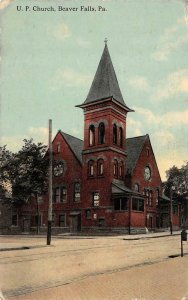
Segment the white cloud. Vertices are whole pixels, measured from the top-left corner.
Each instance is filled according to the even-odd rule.
[[[82,86],[90,84],[91,82],[92,77],[88,74],[83,74],[85,73],[75,71],[75,70],[68,68],[67,69],[61,70],[62,69],[57,70],[55,74],[53,80],[52,78],[50,86],[52,90],[56,90],[61,88],[64,84],[69,87],[76,86]]]
[[[146,78],[141,76],[135,76],[135,77],[130,79],[129,82],[130,85],[140,90],[142,90],[147,91],[149,88],[148,82]]]
[[[48,138],[49,132],[48,128],[42,127],[37,128],[33,127],[30,127],[28,130],[28,134],[29,138],[32,138],[38,142],[40,141],[41,142],[45,144],[48,144]]]
[[[178,23],[180,24],[187,25],[188,23],[188,19],[186,15],[178,19]]]
[[[160,82],[159,83],[159,84],[151,97],[153,99],[159,101],[163,99],[167,99],[171,97],[175,96],[179,93],[188,93],[188,69],[184,69],[180,70],[170,74],[164,82],[164,80]]]
[[[7,149],[8,149],[11,151],[15,152],[21,149],[24,143],[23,144],[23,139],[29,139],[33,138],[33,139],[35,143],[40,142],[41,142],[46,145],[48,145],[48,128],[42,127],[37,127],[39,128],[34,127],[30,127],[26,132],[24,135],[8,136],[2,136],[1,139],[1,145],[7,145]],[[52,136],[56,136],[54,135],[58,132],[57,131],[55,128],[52,133]]]
[[[3,0],[5,1],[0,1],[0,10],[2,10],[8,6],[10,4],[12,4],[10,3],[14,0]]]
[[[160,148],[166,146],[168,146],[170,142],[171,143],[175,141],[175,137],[174,136],[170,131],[162,129],[162,130],[157,131],[151,135],[151,138],[155,141],[160,141],[160,145],[159,146]]]
[[[143,120],[144,121],[148,123],[156,124],[160,123],[161,119],[161,117],[157,115],[154,114],[151,110],[143,108],[144,107],[134,107],[134,108],[136,112],[144,117]]]
[[[70,37],[71,35],[71,33],[69,27],[64,23],[60,23],[62,24],[59,24],[56,28],[54,32],[54,36],[58,39],[63,40]]]
[[[82,38],[78,37],[77,40],[78,45],[84,48],[88,48],[90,46],[90,42],[85,40]]]
[[[27,138],[27,136],[21,136],[17,135],[15,136],[2,136],[1,139],[1,145],[7,145],[7,149],[14,152],[15,151],[16,151],[22,148],[23,144],[23,139]]]
[[[159,45],[156,50],[152,55],[155,60],[159,61],[163,61],[168,60],[169,54],[175,50],[186,44],[188,41],[188,35],[186,34],[182,35],[181,29],[182,21],[180,23],[180,19],[177,20],[177,25],[170,28],[165,29],[164,33],[163,34],[159,39],[158,44]]]
[[[158,115],[154,114],[151,110],[143,108],[144,107],[136,107],[134,108],[136,112],[144,117],[143,120],[144,121],[147,123],[154,124],[159,124],[164,127],[168,128],[169,127],[177,126],[177,124],[179,125],[183,124],[182,125],[188,124],[188,109],[183,111],[171,111],[166,113],[162,115],[163,114]]]
[[[175,42],[173,41],[169,41],[163,44],[153,55],[154,59],[158,61],[163,61],[167,60],[170,53],[174,50],[175,50],[188,42],[188,37],[186,34],[185,36],[181,36],[178,38],[177,38]]]
[[[169,112],[163,115],[161,119],[162,124],[167,126],[166,127],[178,126],[176,125],[187,125],[188,123],[188,108],[187,110],[179,112]]]
[[[172,157],[168,156],[164,156],[163,154],[157,156],[157,162],[158,166],[161,176],[162,180],[165,181],[166,179],[166,171],[170,169],[173,165],[177,166],[179,168],[184,164],[182,163],[186,160],[186,156],[185,158],[181,157],[177,154],[176,156]]]
[[[166,179],[166,171],[171,168],[174,164],[173,165],[173,161],[166,157],[160,156],[159,156],[157,160],[157,163],[161,177],[162,181],[165,181]]]
[[[141,132],[142,126],[141,122],[137,121],[136,122],[133,118],[129,117],[127,119],[127,137],[138,136],[142,135],[142,130]]]

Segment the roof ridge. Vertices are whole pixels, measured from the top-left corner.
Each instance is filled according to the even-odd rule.
[[[83,142],[84,142],[83,139],[81,139],[70,134],[62,131],[63,130],[59,130],[61,133],[67,135],[71,137],[79,140]]]
[[[148,135],[150,134],[146,134],[144,135],[138,136],[126,138],[126,140],[131,139],[139,138],[144,137],[150,136]]]

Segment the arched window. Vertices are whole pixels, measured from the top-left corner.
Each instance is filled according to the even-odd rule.
[[[150,189],[149,194],[149,206],[153,206],[153,193]]]
[[[99,144],[104,144],[105,142],[105,127],[104,123],[100,123],[99,126]]]
[[[76,182],[74,185],[74,200],[75,202],[79,202],[80,200],[81,187],[79,182]]]
[[[114,160],[114,164],[113,169],[114,177],[117,178],[118,176],[118,161],[116,160]]]
[[[57,153],[60,153],[61,149],[61,144],[59,143],[57,143]]]
[[[92,146],[95,144],[95,129],[94,125],[90,125],[89,130],[89,145]]]
[[[146,203],[146,205],[149,205],[149,190],[147,189],[145,189]]]
[[[123,178],[124,174],[124,167],[123,162],[120,163],[119,172],[119,177],[122,178]]]
[[[117,144],[117,126],[115,123],[113,126],[113,143],[116,144]]]
[[[160,196],[160,192],[159,188],[157,188],[156,193],[157,194],[156,197],[156,205],[160,204],[159,203]]]
[[[140,184],[136,183],[134,185],[134,191],[139,192],[139,185]]]
[[[66,202],[67,200],[67,187],[63,186],[61,188],[61,196],[60,201],[62,202]]]
[[[121,126],[119,129],[119,135],[120,143],[120,147],[123,147],[123,130]]]
[[[94,164],[93,160],[90,160],[88,163],[88,175],[90,176],[94,176]]]
[[[100,177],[101,176],[104,174],[104,163],[103,159],[99,159],[97,163],[97,173]]]

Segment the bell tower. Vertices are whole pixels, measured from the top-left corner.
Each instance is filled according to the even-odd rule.
[[[114,69],[108,49],[107,40],[105,40],[105,46],[95,75],[87,97],[84,103],[77,106],[83,109],[84,115],[84,141],[82,175],[83,184],[82,189],[82,196],[83,206],[86,210],[90,210],[94,212],[98,208],[97,218],[103,215],[105,210],[110,208],[112,206],[111,197],[112,182],[115,180],[124,183],[127,153],[126,150],[126,117],[128,112],[133,111],[126,105],[122,96]]]

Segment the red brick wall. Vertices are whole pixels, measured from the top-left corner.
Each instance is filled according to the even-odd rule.
[[[131,214],[131,227],[145,227],[145,212],[140,212],[132,211]]]
[[[53,212],[55,215],[54,226],[59,226],[59,217],[62,213],[66,213],[66,219],[68,227],[69,225],[69,215],[70,209],[75,208],[81,209],[81,202],[77,203],[74,202],[74,183],[82,180],[82,169],[81,165],[77,159],[62,135],[59,131],[53,142],[53,147],[54,159],[58,161],[59,160],[63,160],[65,165],[65,170],[63,175],[57,177],[53,176],[53,187],[56,187],[65,185],[67,188],[67,201],[64,203],[53,203]],[[43,202],[40,206],[40,211],[43,216],[43,224],[47,225],[48,217],[48,195],[43,196]],[[57,145],[60,144],[61,149],[60,153],[57,153]]]
[[[83,180],[82,199],[83,199],[82,206],[84,208],[93,208],[92,197],[92,193],[98,191],[100,194],[100,208],[98,209],[97,218],[104,217],[106,226],[112,226],[114,223],[112,213],[108,213],[108,208],[113,209],[113,203],[111,197],[111,185],[114,178],[113,169],[114,158],[124,163],[124,173],[126,166],[125,142],[126,128],[126,115],[121,115],[121,110],[116,104],[114,108],[111,101],[105,103],[105,109],[100,110],[103,106],[102,104],[90,106],[89,110],[85,114],[84,140],[83,167],[82,175]],[[105,143],[100,146],[98,139],[99,134],[98,129],[99,125],[102,121],[105,125]],[[91,146],[89,144],[89,125],[95,125],[95,145]],[[97,176],[97,160],[101,158],[104,160],[104,176]],[[92,178],[88,176],[88,160],[94,160],[94,175]],[[118,130],[118,140],[117,145],[113,144],[113,124],[116,123]],[[83,226],[96,226],[97,220],[92,219],[87,221],[83,215]],[[120,125],[123,129],[123,144],[120,148],[119,129]],[[125,226],[125,220],[119,222],[121,226]]]
[[[152,206],[146,206],[146,215],[150,213],[153,217],[153,227],[157,226],[156,225],[156,213],[158,212],[158,208],[156,205],[158,192],[157,194],[157,188],[159,188],[160,194],[161,196],[161,180],[157,165],[153,151],[148,137],[143,148],[140,156],[137,163],[132,175],[132,177],[128,177],[126,180],[126,184],[130,186],[130,188],[134,189],[134,187],[135,183],[139,184],[140,190],[139,188],[139,192],[143,194],[144,190],[145,189],[152,190],[153,194]],[[132,215],[133,223],[136,227],[137,225],[135,224],[141,224],[145,226],[146,226],[150,225],[146,223],[146,217],[137,213]],[[144,169],[147,165],[151,168],[152,174],[151,179],[147,181],[144,177]],[[148,153],[148,149],[149,151],[149,156]]]

